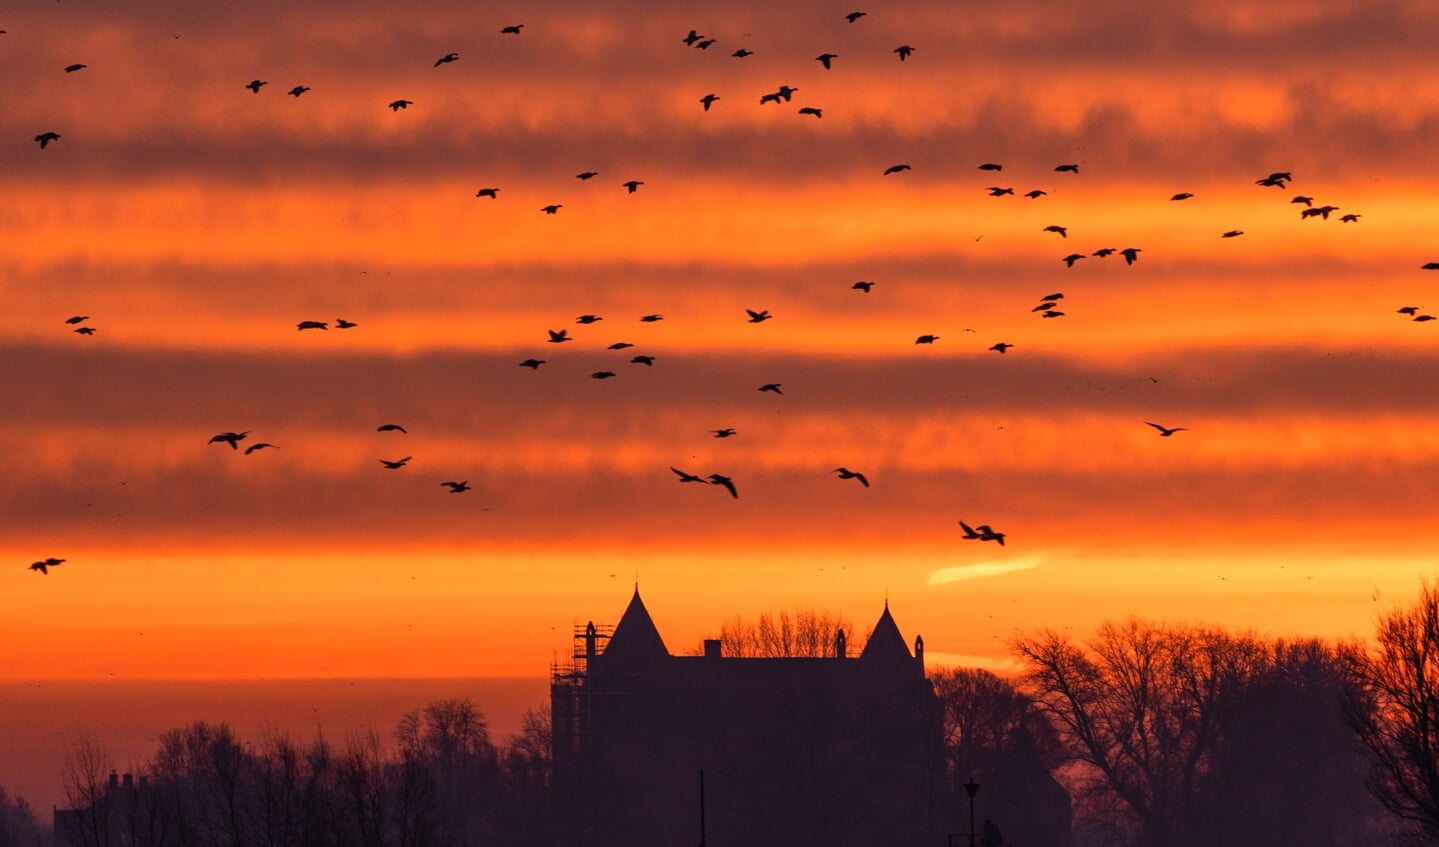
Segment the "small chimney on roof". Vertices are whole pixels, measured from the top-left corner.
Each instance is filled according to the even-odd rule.
[[[836,658],[847,658],[847,644],[846,637],[842,628],[837,628],[835,638],[834,654]]]
[[[133,789],[133,778],[132,774],[127,772],[123,776],[123,787],[128,791]]]
[[[703,643],[704,647],[704,657],[711,658],[717,659],[722,657],[722,641],[719,639],[705,639]]]
[[[119,785],[119,778],[116,771],[112,770],[109,775],[108,784],[110,789],[113,790],[117,789]]]

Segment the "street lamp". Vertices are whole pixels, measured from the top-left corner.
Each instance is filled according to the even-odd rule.
[[[970,847],[976,847],[975,830],[974,800],[980,786],[971,776],[969,781],[962,785],[969,799],[969,843]]]

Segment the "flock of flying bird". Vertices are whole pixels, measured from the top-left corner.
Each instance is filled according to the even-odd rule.
[[[1086,253],[1071,252],[1060,258],[1068,269],[1089,258],[1105,259],[1118,253],[1128,266],[1137,263],[1142,248],[1130,246],[1121,249],[1105,246]],[[700,475],[670,466],[680,482],[720,486],[736,499],[740,495],[732,476],[716,472]],[[1288,202],[1302,206],[1300,220],[1327,219],[1341,208],[1328,204],[1316,206],[1312,197],[1297,194]],[[986,525],[971,526],[960,520],[964,539],[1005,543],[1006,534]],[[1032,311],[1049,320],[1063,317],[1066,313],[1057,308],[1066,295],[1056,292],[1042,296]],[[799,88],[786,84],[758,95],[759,106],[791,103]],[[238,452],[251,431],[224,431],[213,436],[208,443],[227,445]],[[678,41],[692,49],[707,50],[718,41],[692,29]],[[1259,186],[1286,189],[1293,178],[1289,172],[1275,172],[1254,181]],[[76,333],[87,336],[96,333],[88,315],[73,315],[64,321]],[[871,483],[864,473],[841,466],[830,471],[840,480],[854,480],[867,489]],[[62,134],[49,129],[33,138],[42,151],[63,138]],[[746,309],[748,323],[762,324],[776,317],[767,309]],[[568,329],[549,329],[547,342],[556,345],[574,341]],[[447,480],[439,484],[454,495],[472,490],[467,480]],[[990,197],[1016,197],[1014,186],[989,185],[984,189]],[[897,163],[882,169],[881,177],[895,177],[914,170],[909,163]],[[30,569],[43,574],[66,559],[51,557],[31,563]],[[298,331],[330,329],[330,321],[307,319],[297,322]],[[384,470],[401,470],[413,459],[412,455],[396,459],[378,459]],[[1421,322],[1436,320],[1434,315],[1420,314],[1418,306],[1403,306],[1397,311]],[[1051,223],[1040,230],[1068,241],[1071,227]],[[396,114],[416,104],[414,100],[399,97],[384,105]],[[825,51],[813,58],[828,72],[841,56]],[[446,52],[432,63],[436,69],[461,61],[459,52]],[[704,112],[710,112],[722,98],[712,91],[698,99]],[[270,82],[257,77],[240,87],[258,96]],[[1145,421],[1164,438],[1187,429]],[[474,197],[499,200],[500,186],[480,187]],[[892,50],[903,63],[915,53],[915,48],[903,43]],[[1053,172],[1079,176],[1078,162],[1055,165]],[[278,445],[259,440],[243,448],[244,456]],[[824,111],[818,106],[800,105],[798,114],[822,119]],[[1002,173],[1004,165],[985,161],[976,168],[987,174]],[[652,368],[654,355],[636,354],[628,362]],[[781,382],[760,384],[758,391],[782,396]],[[548,362],[531,356],[517,364],[535,371]],[[875,282],[861,279],[850,287],[863,294],[871,293]],[[915,345],[935,344],[942,337],[929,333],[916,336]],[[312,90],[309,86],[296,84],[285,93],[298,99]],[[333,327],[345,331],[359,326],[358,322],[336,317]],[[733,426],[711,430],[715,438],[730,438],[738,434]],[[1047,190],[1036,188],[1019,195],[1032,201],[1048,196]],[[1001,340],[987,349],[1003,355],[1016,345]],[[586,314],[575,318],[575,324],[588,325],[602,320],[600,315]],[[501,36],[521,36],[522,23],[502,27]],[[646,182],[632,179],[619,184],[632,195]],[[583,183],[600,176],[598,171],[584,170],[574,176]],[[856,10],[843,17],[850,24],[857,24],[868,13]],[[552,203],[539,208],[546,215],[556,215],[564,204]],[[1357,223],[1361,216],[1353,212],[1337,217],[1342,224]],[[650,324],[664,319],[663,313],[641,315],[639,321]],[[615,372],[603,369],[590,374],[596,380],[615,378]],[[84,63],[73,63],[62,68],[67,75],[87,69]],[[1170,202],[1183,202],[1196,196],[1188,191],[1171,195]],[[377,431],[406,433],[398,424],[382,424]],[[738,60],[755,54],[742,46],[730,54]],[[1236,228],[1220,234],[1225,240],[1245,235]],[[609,345],[609,350],[623,350],[635,345],[622,341]],[[1439,270],[1439,262],[1424,264],[1424,270]]]

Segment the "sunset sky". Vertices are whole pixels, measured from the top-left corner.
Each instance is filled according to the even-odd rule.
[[[1413,596],[1439,548],[1439,326],[1396,311],[1439,314],[1439,177],[1439,9],[1431,2],[903,0],[881,4],[546,2],[124,2],[15,0],[0,8],[0,523],[0,682],[93,680],[97,712],[108,680],[545,677],[576,623],[617,621],[636,582],[672,652],[692,650],[730,616],[798,606],[839,611],[867,630],[887,599],[907,639],[922,633],[931,662],[1006,668],[1014,632],[1054,626],[1084,636],[1100,621],[1132,614],[1283,635],[1368,636],[1378,613]],[[732,477],[738,492],[679,481],[669,468]],[[958,520],[1007,533],[1005,545],[965,539]],[[1047,294],[1063,293],[1055,319],[1030,310]],[[1301,220],[1301,195],[1339,211]],[[797,89],[790,102],[758,102],[783,84]],[[46,576],[27,568],[47,556],[66,559]],[[238,451],[209,438],[249,430]],[[703,51],[682,41],[691,28],[715,43]],[[1284,187],[1255,184],[1274,171],[1293,174]],[[1138,261],[1090,254],[1134,246]],[[1166,439],[1145,422],[1187,428]]]

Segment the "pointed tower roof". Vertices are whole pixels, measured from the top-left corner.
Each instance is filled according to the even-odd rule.
[[[860,659],[879,658],[884,659],[903,658],[907,659],[912,658],[907,645],[891,614],[886,600],[884,609],[860,655]]]
[[[615,629],[602,655],[605,660],[632,661],[646,662],[658,658],[666,658],[670,655],[641,598],[637,585],[632,598]]]

